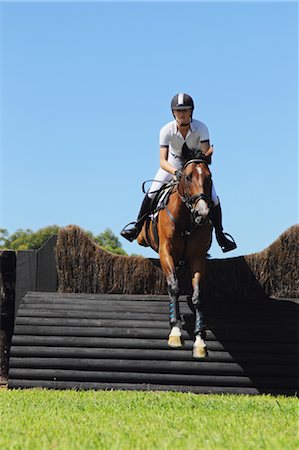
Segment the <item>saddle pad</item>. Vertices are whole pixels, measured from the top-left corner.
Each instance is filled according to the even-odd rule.
[[[162,190],[158,192],[156,197],[154,200],[154,207],[153,212],[148,216],[153,220],[157,218],[159,211],[164,208],[167,203],[169,195],[173,186],[174,185],[170,184],[164,188],[162,188]]]

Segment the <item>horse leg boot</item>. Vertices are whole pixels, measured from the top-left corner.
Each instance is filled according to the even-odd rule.
[[[218,204],[213,207],[211,220],[213,225],[215,229],[216,239],[223,252],[228,252],[237,248],[237,246],[234,240],[231,235],[228,234],[223,232],[222,219],[222,212],[220,202]],[[229,237],[230,239],[227,238]]]
[[[204,335],[205,327],[203,315],[201,308],[201,301],[199,293],[199,287],[198,291],[193,294],[192,300],[195,310],[195,325],[194,329],[195,341],[193,347],[193,357],[197,359],[204,358],[207,356],[206,344],[204,340]]]
[[[168,288],[168,292],[170,297],[169,308],[169,320],[171,329],[171,333],[169,335],[168,341],[168,345],[173,348],[179,348],[183,346],[183,342],[181,336],[181,319],[179,307],[179,289],[177,277],[173,277],[171,281],[167,280]]]
[[[131,242],[137,238],[142,228],[144,222],[146,218],[151,211],[152,203],[152,199],[147,196],[149,195],[145,195],[136,222],[133,222],[129,224],[124,227],[120,234],[125,238]],[[127,226],[133,224],[133,226],[129,228],[127,228]]]

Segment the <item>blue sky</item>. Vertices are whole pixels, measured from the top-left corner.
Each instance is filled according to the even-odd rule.
[[[259,251],[271,244],[282,232],[298,221],[298,5],[294,3],[234,3],[172,2],[12,3],[3,2],[1,6],[1,136],[1,226],[12,232],[19,228],[37,229],[52,224],[61,225],[76,224],[97,234],[109,227],[117,234],[127,222],[134,220],[142,200],[141,184],[144,180],[153,178],[159,164],[159,129],[171,119],[170,100],[177,92],[188,92],[195,100],[194,116],[208,126],[215,151],[211,168],[215,185],[223,207],[224,228],[235,237],[239,248],[225,256],[230,257]],[[154,252],[119,238],[126,252],[154,256]],[[212,257],[224,257],[214,241],[211,251]]]

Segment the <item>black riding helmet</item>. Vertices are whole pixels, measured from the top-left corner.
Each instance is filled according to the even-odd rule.
[[[171,108],[172,112],[178,110],[184,110],[191,109],[191,121],[192,119],[192,115],[194,108],[194,103],[192,97],[185,93],[179,93],[174,96],[171,101]]]
[[[178,110],[191,109],[193,112],[194,108],[194,103],[192,98],[188,94],[182,93],[178,93],[180,94],[176,94],[172,99],[171,104],[171,110]]]

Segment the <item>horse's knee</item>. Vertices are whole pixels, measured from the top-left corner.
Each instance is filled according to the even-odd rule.
[[[175,297],[173,298],[178,298],[180,294],[180,290],[178,285],[170,285],[169,287],[168,285],[168,290],[169,294],[172,298]]]
[[[172,297],[178,298],[180,293],[179,284],[177,279],[175,278],[177,277],[169,277],[167,280],[168,294]]]
[[[202,301],[200,294],[200,292],[198,291],[196,292],[194,292],[191,299],[192,300],[192,304],[193,304],[196,309],[197,307],[197,309],[201,307]]]

